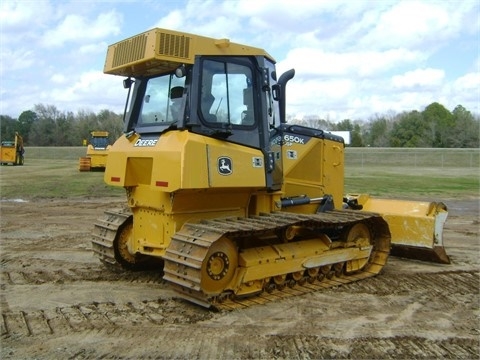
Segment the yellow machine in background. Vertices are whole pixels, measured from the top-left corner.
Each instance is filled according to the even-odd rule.
[[[109,143],[109,133],[106,131],[92,131],[87,148],[87,156],[79,158],[79,170],[81,171],[104,170],[106,166],[107,161],[108,151],[111,147]]]
[[[125,118],[124,133],[110,149],[104,179],[107,184],[125,188],[127,199],[126,208],[109,210],[95,225],[92,247],[102,262],[133,269],[140,268],[152,259],[163,259],[164,278],[186,299],[206,307],[230,308],[269,301],[285,294],[300,294],[321,288],[359,280],[378,274],[386,263],[391,247],[408,250],[406,254],[418,258],[416,250],[433,256],[432,260],[448,262],[442,243],[442,231],[447,212],[445,204],[374,199],[366,195],[344,196],[344,139],[321,130],[285,123],[286,83],[295,76],[293,69],[277,77],[274,59],[264,50],[234,43],[226,39],[215,39],[163,29],[154,29],[109,46],[104,73],[125,76],[124,86],[129,89],[128,108]]]
[[[24,153],[25,151],[23,145],[23,138],[15,131],[15,136],[13,141],[2,141],[0,148],[0,164],[3,165],[11,164],[14,165],[24,165]]]

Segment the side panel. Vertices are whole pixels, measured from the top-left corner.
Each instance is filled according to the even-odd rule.
[[[105,180],[107,184],[126,187],[136,186],[140,184],[150,186],[166,192],[173,192],[184,189],[231,188],[249,187],[256,188],[265,188],[265,180],[264,159],[261,151],[199,135],[184,131],[170,131],[155,139],[140,139],[138,135],[133,136],[129,139],[121,137],[109,151]]]
[[[206,145],[208,166],[209,187],[216,188],[247,187],[265,187],[264,156],[259,150],[244,147],[225,142],[218,141]]]
[[[284,132],[282,151],[284,178],[284,187],[285,197],[292,197],[305,195],[311,198],[321,197],[327,194],[333,196],[335,205],[337,209],[341,208],[343,201],[344,171],[344,149],[342,143],[322,138]]]

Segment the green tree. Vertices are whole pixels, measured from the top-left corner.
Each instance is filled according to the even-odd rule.
[[[430,147],[430,140],[425,137],[425,134],[429,128],[421,113],[417,111],[411,111],[411,112],[400,115],[397,121],[394,122],[392,130],[390,133],[390,146],[395,147]]]
[[[365,147],[362,135],[362,131],[360,125],[357,123],[355,123],[351,132],[351,144],[349,144],[353,147]]]
[[[365,135],[364,133],[365,142],[368,146],[377,147],[389,147],[389,137],[392,126],[392,121],[390,121],[384,116],[378,116],[374,119],[370,120],[370,122],[365,125]]]
[[[104,109],[99,112],[97,116],[100,125],[102,129],[109,132],[109,138],[112,143],[122,135],[123,131],[123,116],[115,113],[111,111]]]
[[[75,116],[76,120],[75,127],[76,136],[75,141],[75,145],[81,145],[84,139],[89,139],[91,131],[99,130],[103,130],[98,123],[97,115],[91,111],[85,110],[79,110]]]
[[[34,107],[34,111],[38,116],[38,121],[34,122],[29,134],[31,145],[42,146],[48,146],[63,145],[65,144],[64,139],[65,135],[63,132],[67,132],[71,129],[65,124],[65,114],[60,111],[53,105],[36,104]]]
[[[424,133],[430,141],[430,147],[449,147],[449,138],[454,126],[454,122],[453,117],[449,110],[442,105],[436,102],[434,102],[426,107],[422,114],[424,120],[428,125],[429,132]]]
[[[458,105],[452,112],[454,127],[449,137],[449,143],[452,147],[463,148],[476,148],[480,147],[480,121],[474,118],[474,116],[461,105]]]
[[[55,123],[52,119],[48,118],[41,118],[32,125],[29,139],[30,139],[30,145],[35,146],[53,146],[55,143],[54,139],[55,135]]]
[[[335,124],[327,120],[321,119],[320,117],[312,115],[307,115],[309,116],[304,116],[302,120],[301,120],[290,118],[287,123],[300,125],[317,129],[326,130],[335,130],[336,126]]]
[[[73,144],[71,140],[71,134],[73,134],[74,124],[73,125],[74,120],[73,116],[69,116],[65,114],[61,114],[61,115],[57,117],[55,124],[54,139],[54,143],[51,145],[58,146],[72,146]]]
[[[19,125],[19,133],[22,135],[24,143],[28,144],[29,143],[30,133],[32,127],[35,122],[38,121],[38,117],[36,113],[34,111],[28,110],[27,111],[23,111],[20,115],[18,119]]]
[[[16,120],[9,116],[5,115],[0,115],[0,129],[1,141],[10,141],[14,139],[15,131],[19,131],[18,124]]]
[[[364,145],[361,128],[359,123],[358,122],[354,124],[350,119],[345,119],[337,124],[335,130],[342,131],[349,131],[351,135],[350,144],[350,146],[355,147],[363,147]]]

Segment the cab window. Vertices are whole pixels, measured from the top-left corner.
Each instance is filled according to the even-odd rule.
[[[162,76],[149,79],[144,93],[139,120],[139,126],[163,125],[167,125],[181,120],[184,112],[184,78],[177,78],[172,74]]]
[[[251,126],[255,124],[254,111],[253,107],[254,103],[252,77],[252,71],[250,67],[240,64],[214,60],[205,60],[203,63],[202,80],[202,84],[200,96],[200,110],[203,121],[213,126],[226,124],[236,126]]]

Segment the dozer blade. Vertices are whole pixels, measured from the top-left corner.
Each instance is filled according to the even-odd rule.
[[[363,206],[362,211],[374,212],[382,215],[388,224],[391,232],[391,255],[395,256],[445,264],[449,264],[450,260],[444,248],[443,241],[443,228],[448,215],[446,204],[439,202],[428,202],[373,198],[368,195],[363,194],[361,195],[355,195],[359,204]]]

